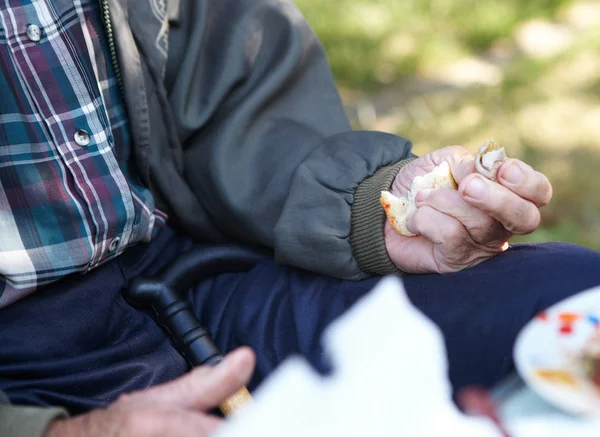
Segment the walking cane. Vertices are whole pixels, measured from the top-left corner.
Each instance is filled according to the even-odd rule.
[[[184,254],[154,278],[136,278],[129,285],[125,292],[126,299],[132,304],[151,307],[157,315],[157,322],[166,329],[176,348],[192,367],[204,365],[215,365],[223,359],[223,355],[214,343],[209,332],[204,328],[193,314],[191,303],[180,296],[179,292],[187,290],[201,280],[221,273],[247,271],[255,265],[264,256],[255,251],[244,247],[231,246],[213,246],[194,249]],[[243,387],[219,406],[224,415],[229,415],[251,398],[249,391]]]

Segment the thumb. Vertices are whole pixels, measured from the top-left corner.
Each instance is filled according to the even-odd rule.
[[[222,362],[214,366],[203,366],[196,368],[189,373],[169,383],[155,387],[143,392],[144,397],[148,396],[153,401],[196,410],[205,411],[215,407],[232,395],[243,386],[248,383],[254,371],[255,363],[255,355],[250,348],[242,347],[227,355]]]
[[[458,185],[459,183],[469,175],[475,172],[475,160],[473,155],[467,149],[460,146],[449,146],[451,147],[446,147],[433,152],[431,153],[436,155],[433,159],[437,166],[444,161],[447,161],[450,166],[454,178]]]

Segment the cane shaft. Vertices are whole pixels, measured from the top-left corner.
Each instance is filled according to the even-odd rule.
[[[220,404],[220,409],[225,416],[228,416],[247,403],[252,399],[250,392],[248,391],[246,387],[242,387],[233,395]]]
[[[148,305],[154,310],[158,317],[158,322],[167,330],[179,351],[192,367],[207,365],[215,365],[223,360],[223,356],[213,341],[209,332],[200,323],[193,313],[191,303],[185,299],[180,298],[179,294],[173,288],[158,280],[146,279],[139,279],[133,281],[128,290],[127,295],[128,299],[135,303]],[[224,415],[229,415],[252,398],[246,387],[242,387],[241,389],[221,404],[220,408]]]

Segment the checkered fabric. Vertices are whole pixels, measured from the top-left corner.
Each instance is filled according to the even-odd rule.
[[[150,240],[156,230],[167,218],[156,209],[151,193],[141,183],[130,157],[131,140],[125,107],[109,52],[98,0],[0,0],[0,307],[6,306],[48,283],[75,272],[86,272],[119,255],[129,246]]]

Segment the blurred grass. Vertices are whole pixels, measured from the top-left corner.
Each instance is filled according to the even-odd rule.
[[[364,89],[373,88],[390,81],[389,73],[393,68],[394,78],[411,75],[430,62],[438,63],[457,56],[477,52],[490,47],[493,42],[510,36],[518,22],[534,17],[551,17],[572,0],[348,0],[295,0],[326,48],[331,66],[338,81],[345,86],[357,86]]]
[[[461,144],[473,151],[490,136],[507,146],[509,155],[521,158],[547,175],[555,188],[553,202],[542,210],[542,225],[537,232],[514,241],[568,241],[600,250],[600,145],[600,1],[562,0],[366,0],[295,0],[323,43],[337,83],[355,127],[393,132],[411,139],[418,155],[449,144]]]

